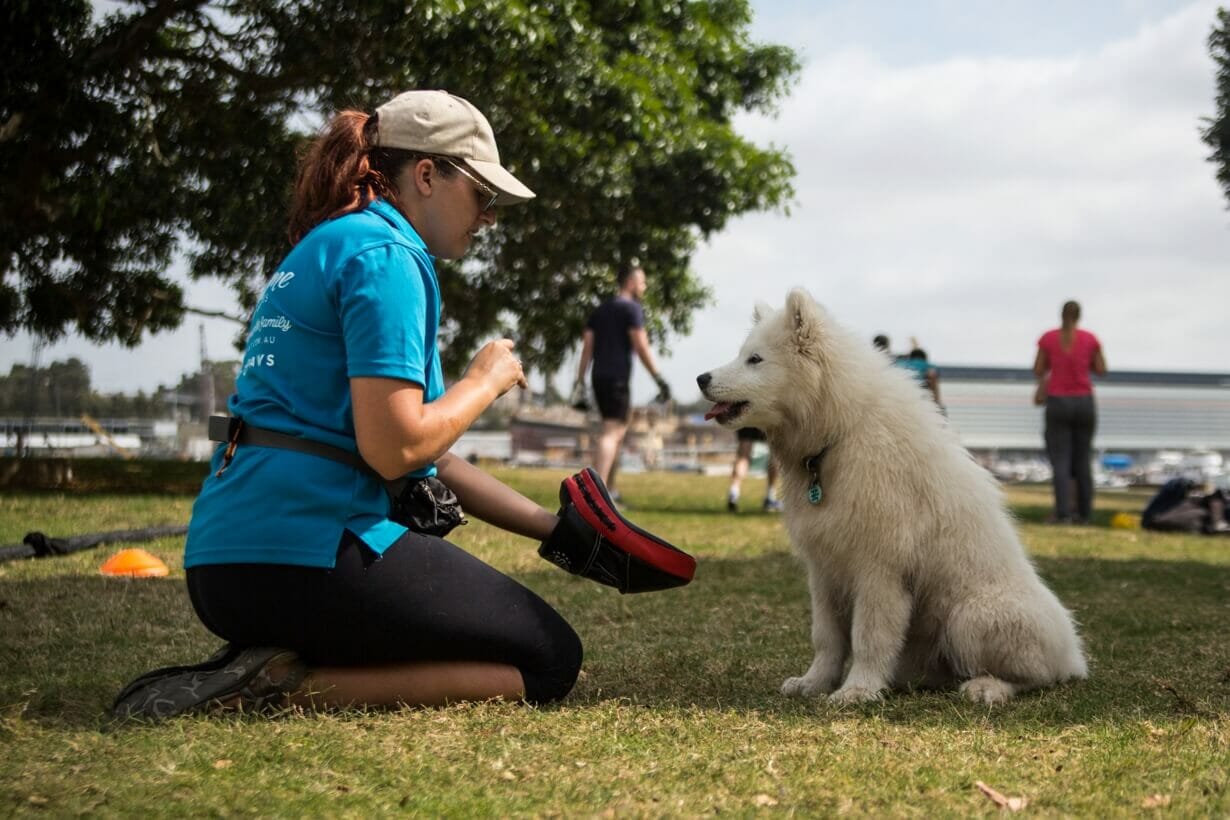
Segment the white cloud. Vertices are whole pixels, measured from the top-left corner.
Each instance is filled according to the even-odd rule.
[[[868,335],[886,331],[901,348],[915,335],[938,363],[1028,366],[1038,334],[1056,323],[1061,302],[1072,297],[1085,303],[1085,326],[1102,337],[1110,363],[1123,369],[1230,370],[1230,322],[1225,317],[1230,285],[1225,262],[1230,256],[1230,219],[1199,136],[1200,120],[1213,108],[1213,67],[1205,43],[1216,5],[1201,2],[1143,28],[1131,36],[1086,52],[1040,58],[956,57],[896,66],[863,46],[814,56],[778,120],[747,119],[741,127],[753,140],[785,145],[796,159],[798,200],[791,217],[758,215],[740,221],[697,254],[696,269],[713,286],[719,303],[697,318],[695,336],[677,344],[668,370],[682,381],[734,355],[733,339],[721,351],[705,330],[717,326],[745,327],[753,297],[779,301],[793,285],[806,285],[843,321]]]

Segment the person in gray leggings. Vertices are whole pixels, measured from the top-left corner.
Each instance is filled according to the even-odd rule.
[[[1080,317],[1080,305],[1074,301],[1064,303],[1061,313],[1061,327],[1047,331],[1040,337],[1033,370],[1038,382],[1035,403],[1045,404],[1045,443],[1052,467],[1055,504],[1053,520],[1058,523],[1089,523],[1093,499],[1093,484],[1091,470],[1092,441],[1096,426],[1096,411],[1090,374],[1101,376],[1108,372],[1101,345],[1096,336],[1077,327]],[[1073,507],[1073,478],[1076,490],[1075,511]]]
[[[1091,468],[1092,442],[1096,427],[1096,411],[1093,395],[1081,396],[1052,396],[1047,399],[1045,415],[1045,443],[1052,467],[1056,522],[1089,523],[1094,493]],[[1075,487],[1075,509],[1073,505],[1073,487]]]

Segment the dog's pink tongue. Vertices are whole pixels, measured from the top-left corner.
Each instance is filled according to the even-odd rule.
[[[730,409],[730,404],[725,402],[718,402],[705,414],[704,418],[707,420],[715,418]]]

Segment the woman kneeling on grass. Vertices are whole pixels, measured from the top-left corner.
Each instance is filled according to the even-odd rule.
[[[510,340],[488,343],[472,360],[464,376],[445,391],[436,341],[441,301],[433,257],[456,260],[466,253],[476,232],[496,223],[495,206],[528,201],[535,194],[502,167],[488,120],[467,101],[440,91],[410,91],[367,114],[346,110],[332,120],[303,158],[289,224],[294,247],[270,280],[251,319],[250,337],[230,409],[229,445],[220,445],[191,517],[184,562],[191,601],[204,626],[229,643],[204,664],[153,671],[131,683],[116,700],[116,715],[160,718],[217,706],[293,705],[311,708],[416,705],[498,698],[544,703],[561,699],[574,687],[582,659],[581,641],[567,622],[537,595],[444,539],[392,521],[383,479],[440,477],[471,515],[535,541],[549,537],[558,517],[447,450],[490,404],[513,387],[527,384]],[[334,447],[363,460],[342,464]]]

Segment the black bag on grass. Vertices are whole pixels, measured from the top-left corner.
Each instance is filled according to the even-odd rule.
[[[1142,515],[1141,527],[1148,530],[1210,534],[1230,534],[1230,521],[1227,517],[1227,494],[1218,488],[1205,494],[1196,482],[1182,478],[1175,478],[1166,482],[1146,507]]]

